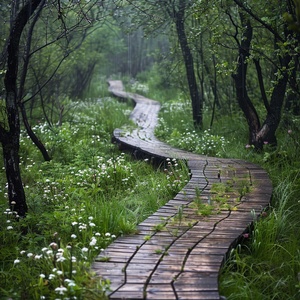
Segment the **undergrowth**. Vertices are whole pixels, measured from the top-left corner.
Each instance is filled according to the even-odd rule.
[[[0,258],[1,262],[0,273],[0,299],[105,299],[109,283],[104,279],[94,278],[90,268],[92,262],[102,249],[106,247],[118,236],[136,232],[136,225],[159,208],[186,184],[187,172],[180,164],[172,164],[172,172],[162,172],[145,161],[135,161],[128,155],[119,151],[116,146],[111,144],[111,136],[114,129],[124,125],[133,126],[128,119],[132,107],[111,98],[77,103],[76,110],[66,118],[61,126],[50,126],[42,121],[32,128],[43,141],[52,158],[51,162],[42,162],[40,152],[34,147],[24,131],[21,138],[21,163],[22,175],[26,193],[29,211],[25,219],[15,222],[15,213],[7,208],[7,199],[4,174],[1,178],[2,186],[0,205]]]

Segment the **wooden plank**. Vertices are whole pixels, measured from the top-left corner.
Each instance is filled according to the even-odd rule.
[[[177,293],[178,300],[188,300],[186,299],[193,300],[219,300],[220,298],[220,296],[218,292],[212,291],[202,292],[204,291],[198,292],[187,292],[183,291]]]

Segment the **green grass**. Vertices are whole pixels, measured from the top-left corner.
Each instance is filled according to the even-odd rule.
[[[293,180],[288,177],[274,188],[274,197],[273,201],[274,205],[267,214],[256,223],[253,229],[250,233],[249,241],[233,250],[228,261],[225,265],[222,272],[220,280],[221,286],[221,293],[227,296],[228,299],[298,299],[300,294],[299,276],[300,268],[299,227],[299,219],[296,212],[299,211],[299,203],[294,203],[293,198],[298,197],[293,191],[294,187]]]
[[[165,172],[154,168],[146,161],[136,161],[126,154],[121,152],[110,142],[113,129],[124,125],[133,126],[127,119],[132,107],[111,98],[105,98],[100,101],[92,100],[76,104],[76,111],[66,118],[61,127],[50,127],[43,123],[37,124],[34,129],[44,143],[53,158],[51,162],[42,162],[40,154],[23,132],[21,140],[21,166],[29,210],[26,218],[16,222],[11,211],[7,210],[7,195],[4,187],[1,192],[0,207],[0,255],[1,259],[0,276],[0,299],[106,299],[105,292],[110,284],[104,280],[94,279],[90,269],[91,264],[102,248],[106,247],[118,236],[135,232],[137,225],[160,207],[185,185],[188,178],[187,171],[182,165],[175,163],[167,166]],[[1,182],[5,187],[5,179],[3,175]]]

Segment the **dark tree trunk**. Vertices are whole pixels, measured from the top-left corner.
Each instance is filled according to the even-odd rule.
[[[202,128],[203,122],[202,116],[203,106],[203,99],[201,99],[196,79],[194,68],[193,57],[191,51],[189,47],[184,24],[185,0],[180,0],[180,6],[178,11],[175,15],[175,20],[177,33],[185,65],[187,76],[187,80],[188,82],[190,95],[192,103],[193,119],[195,127]]]
[[[249,132],[249,144],[253,144],[259,149],[261,149],[263,144],[256,144],[256,134],[260,128],[260,120],[255,108],[252,103],[248,95],[246,84],[247,73],[247,69],[248,65],[247,60],[250,54],[249,51],[251,43],[253,33],[251,24],[249,20],[245,20],[244,15],[240,14],[241,20],[244,30],[241,42],[239,46],[239,52],[238,59],[237,72],[234,74],[232,76],[235,82],[236,90],[236,95],[238,103],[243,112],[245,117],[248,124]]]
[[[17,88],[18,66],[20,40],[23,30],[31,16],[41,2],[41,0],[34,0],[30,1],[27,1],[16,16],[12,24],[11,29],[6,48],[7,68],[4,80],[4,83],[6,95],[6,104],[7,126],[0,124],[0,140],[2,145],[3,151],[4,165],[6,170],[6,174],[8,185],[8,194],[10,207],[14,209],[20,217],[25,217],[27,210],[27,205],[19,167],[19,149],[20,127],[20,122],[17,97]]]
[[[239,48],[239,52],[237,73],[233,75],[235,81],[237,98],[238,103],[244,114],[248,124],[249,132],[249,144],[254,145],[257,150],[262,150],[264,143],[267,143],[276,146],[277,142],[275,134],[281,118],[281,111],[283,106],[288,78],[288,67],[291,59],[289,55],[287,55],[281,59],[281,75],[274,87],[271,98],[270,105],[268,102],[265,95],[260,66],[258,61],[255,62],[261,91],[265,107],[267,111],[267,115],[262,127],[258,115],[248,95],[246,86],[247,68],[247,60],[250,54],[249,51],[252,38],[252,29],[249,19],[247,22],[241,13],[241,20],[244,30],[241,43]]]
[[[40,151],[45,161],[50,161],[51,159],[43,143],[41,142],[33,131],[28,121],[26,110],[24,104],[25,103],[20,103],[20,108],[23,120],[23,123],[26,129],[27,133],[31,139],[32,141]]]
[[[215,115],[216,106],[220,107],[219,98],[218,100],[217,85],[217,72],[215,56],[214,54],[212,58],[213,62],[214,70],[214,78],[212,87],[214,96],[214,99],[212,113],[210,125],[210,128],[212,128]]]
[[[280,122],[281,116],[281,112],[284,102],[286,90],[287,85],[289,77],[288,72],[288,66],[291,59],[292,58],[288,55],[282,59],[283,71],[281,72],[281,76],[274,87],[272,94],[270,103],[270,107],[265,120],[261,128],[257,133],[255,143],[262,142],[260,143],[266,142],[275,146],[277,143],[275,134]]]
[[[288,82],[294,91],[298,90],[294,80],[296,74],[294,73],[297,68],[298,62],[298,57],[295,55],[294,67],[292,71],[290,64],[292,58],[287,50],[279,56],[279,62],[274,65],[280,65],[275,72],[279,75],[273,87],[270,103],[268,103],[264,89],[264,86],[259,61],[254,60],[258,76],[262,97],[267,114],[262,126],[259,125],[259,120],[256,112],[248,97],[247,93],[243,94],[242,86],[246,87],[246,76],[247,64],[244,62],[244,71],[241,62],[246,60],[245,59],[249,57],[249,50],[252,37],[252,27],[250,32],[251,25],[249,21],[245,23],[245,18],[242,12],[240,15],[243,30],[241,46],[239,50],[239,59],[238,72],[233,76],[235,80],[237,92],[237,97],[240,105],[245,115],[248,122],[250,133],[249,143],[254,145],[256,149],[262,149],[264,143],[275,145],[277,144],[276,133],[281,117],[281,112],[284,105],[285,96]],[[246,13],[256,20],[274,36],[274,46],[277,47],[278,41],[284,42],[293,34],[285,27],[283,31],[285,38],[281,38],[280,34],[270,25],[266,23],[256,16],[243,2],[236,0],[233,1]],[[241,73],[244,72],[244,77]]]
[[[18,216],[23,217],[25,216],[28,209],[25,198],[25,194],[21,178],[19,166],[19,136],[15,134],[14,136],[10,136],[6,139],[2,143],[4,162],[8,186],[8,196],[10,204],[10,209],[16,212]]]
[[[294,114],[294,115],[299,116],[300,114],[300,100],[299,102],[300,94],[300,87],[298,83],[297,82],[297,75],[299,72],[299,57],[294,57],[294,67],[291,71],[290,69],[291,75],[289,79],[289,86],[291,87],[292,91],[289,92],[287,96],[285,107],[286,110],[288,110]]]
[[[260,63],[258,59],[255,59],[253,60],[256,67],[258,78],[258,80],[260,88],[262,99],[265,107],[268,113],[269,111],[270,113],[270,106],[268,102],[267,97],[264,86],[263,77],[261,68]]]

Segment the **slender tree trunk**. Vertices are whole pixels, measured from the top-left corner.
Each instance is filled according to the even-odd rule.
[[[258,59],[255,59],[253,60],[256,67],[258,78],[258,80],[262,97],[263,102],[265,107],[268,113],[269,111],[270,113],[270,106],[268,102],[267,97],[264,86],[262,70],[261,69],[260,63]]]
[[[10,206],[20,217],[25,217],[27,210],[27,205],[19,167],[19,150],[20,128],[20,122],[17,97],[17,82],[19,62],[18,64],[19,54],[20,40],[23,30],[32,14],[43,0],[32,0],[26,2],[14,19],[11,28],[10,34],[8,39],[6,52],[7,54],[7,68],[4,80],[4,83],[6,95],[6,105],[7,125],[0,124],[0,139],[3,150],[3,156],[8,186],[8,194]]]
[[[176,12],[175,20],[177,33],[185,65],[187,76],[187,80],[188,82],[190,95],[192,103],[193,119],[195,127],[202,128],[203,124],[202,114],[203,110],[203,99],[201,99],[196,79],[194,68],[193,56],[191,51],[189,47],[184,24],[184,0],[181,0],[181,6],[177,13]]]
[[[45,161],[50,161],[51,159],[43,143],[41,142],[33,131],[28,121],[27,115],[24,103],[20,103],[20,108],[23,120],[23,123],[26,129],[27,133],[31,139],[32,141],[40,151]]]
[[[281,118],[281,113],[284,102],[286,91],[286,89],[289,77],[288,70],[288,66],[291,58],[288,54],[282,59],[283,69],[281,73],[281,77],[277,81],[274,87],[271,98],[270,102],[270,106],[265,120],[263,124],[257,133],[255,142],[258,143],[268,142],[269,144],[276,145],[277,143],[276,136],[275,134],[280,122]]]
[[[263,145],[263,141],[257,141],[256,135],[260,128],[260,122],[259,117],[248,95],[246,84],[247,72],[248,65],[247,60],[250,54],[249,51],[252,39],[252,35],[253,33],[251,24],[249,20],[246,20],[242,14],[240,14],[241,20],[244,30],[241,42],[239,46],[239,50],[237,70],[232,76],[235,82],[236,90],[236,95],[238,103],[240,107],[243,112],[245,117],[248,124],[249,132],[249,144],[253,144],[257,149],[261,149]]]

